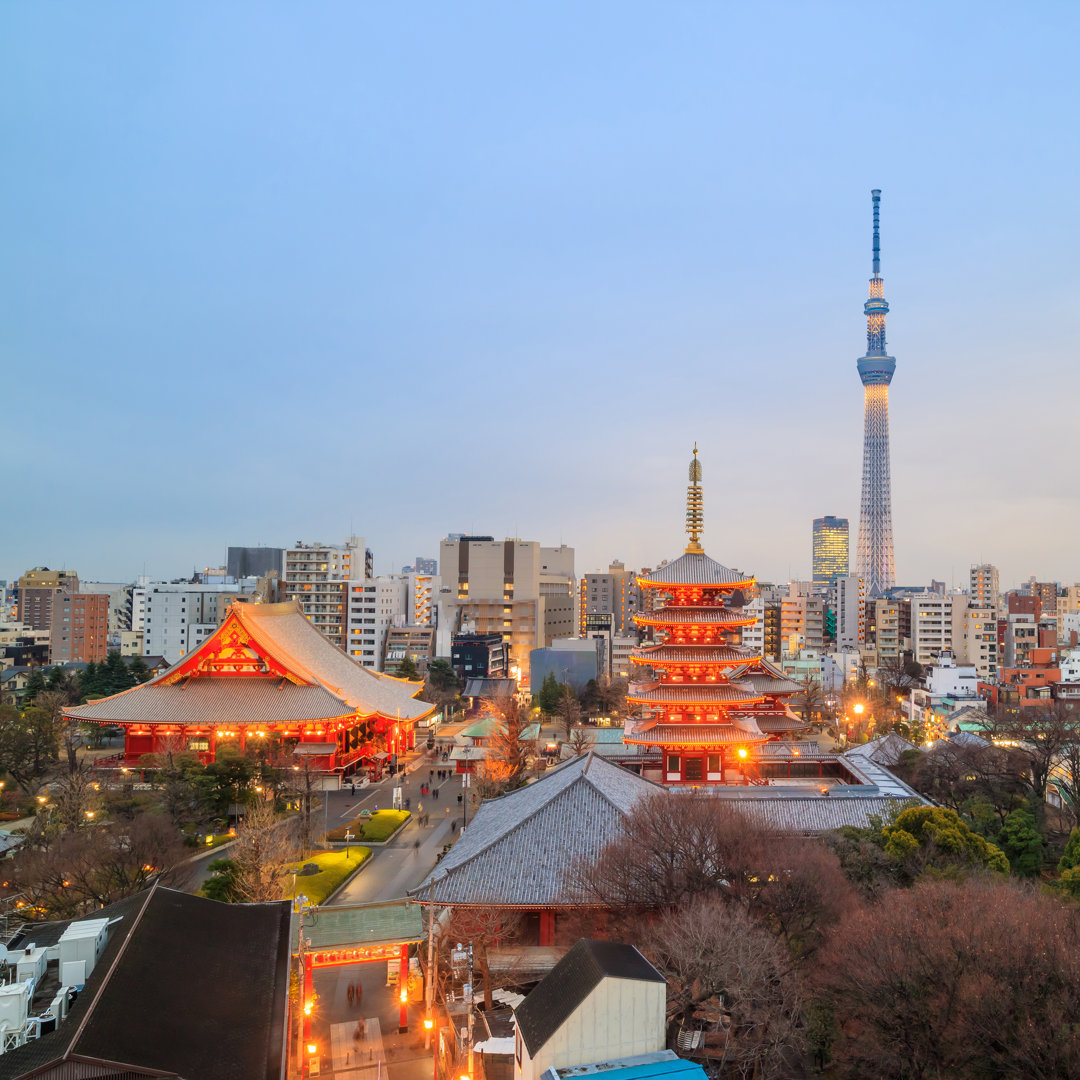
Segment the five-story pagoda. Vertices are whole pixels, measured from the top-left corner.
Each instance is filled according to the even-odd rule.
[[[800,687],[752,649],[742,646],[742,629],[756,620],[743,609],[756,579],[710,559],[700,544],[703,527],[702,472],[696,445],[690,466],[686,525],[690,541],[683,555],[656,571],[637,577],[640,588],[667,595],[665,601],[634,617],[639,626],[651,628],[658,643],[635,650],[631,662],[654,670],[655,681],[631,684],[627,705],[639,707],[641,717],[627,722],[624,743],[661,749],[661,778],[665,783],[689,785],[746,782],[756,777],[754,747],[783,732],[804,726],[785,703]]]

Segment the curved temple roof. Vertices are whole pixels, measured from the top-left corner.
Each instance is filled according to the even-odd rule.
[[[362,667],[331,643],[307,620],[296,603],[262,605],[235,602],[221,627],[194,652],[146,684],[64,711],[71,717],[88,721],[146,724],[268,723],[331,719],[355,713],[414,721],[432,712],[436,706],[415,699],[423,684],[385,676]]]

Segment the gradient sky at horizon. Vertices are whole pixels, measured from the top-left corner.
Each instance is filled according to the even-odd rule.
[[[965,584],[970,562],[993,561],[1008,587],[1024,579],[1080,581],[1080,507],[1068,457],[1068,400],[1077,400],[1077,42],[1080,12],[1075,4],[559,3],[152,5],[23,1],[0,7],[0,363],[6,389],[0,579],[38,564],[73,567],[86,579],[170,578],[223,560],[227,545],[366,538],[381,574],[436,551],[447,531],[468,531],[574,545],[579,575],[619,558],[636,567],[680,554],[687,460],[696,439],[705,471],[706,550],[721,561],[775,581],[809,575],[812,518],[829,513],[850,518],[854,551],[861,467],[862,393],[854,363],[864,350],[872,187],[882,188],[882,245],[890,352],[898,359],[890,404],[897,580]]]

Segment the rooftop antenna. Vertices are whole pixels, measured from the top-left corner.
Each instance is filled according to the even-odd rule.
[[[879,225],[880,189],[872,189],[873,213],[873,276],[876,277],[880,276],[880,248]]]

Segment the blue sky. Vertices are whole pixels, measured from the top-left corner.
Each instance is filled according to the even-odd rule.
[[[995,561],[1006,585],[1028,577],[1080,581],[1069,403],[1077,401],[1077,5],[736,3],[175,4],[8,2],[0,12],[0,364],[6,392],[0,578],[40,563],[103,579],[176,575],[222,559],[227,545],[366,536],[381,574],[436,548],[447,531],[479,531],[575,545],[579,573],[618,559],[646,566],[681,552],[686,461],[696,438],[705,468],[707,551],[768,581],[808,574],[813,516],[858,517],[863,398],[854,363],[866,346],[861,309],[870,268],[870,187],[882,187],[883,270],[896,375],[892,387],[893,509],[898,579],[964,581],[971,561]]]

